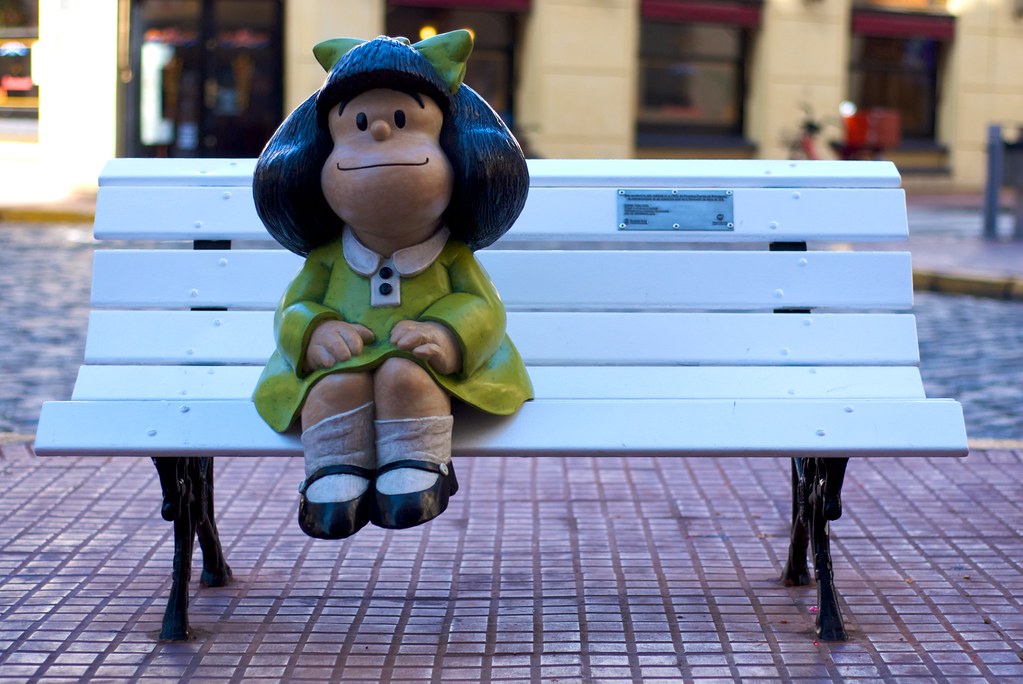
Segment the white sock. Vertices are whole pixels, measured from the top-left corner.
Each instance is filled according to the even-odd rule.
[[[329,417],[306,429],[301,437],[305,455],[305,468],[306,478],[310,477],[319,469],[329,465],[346,464],[374,470],[376,461],[374,447],[373,424],[374,403],[370,402],[353,410]],[[321,503],[349,501],[361,495],[368,489],[369,481],[356,475],[340,474],[323,477],[311,484],[306,490],[305,495],[308,501]]]
[[[451,437],[453,422],[452,415],[407,419],[375,421],[377,441],[377,468],[398,460],[411,459],[449,465],[451,461]],[[423,491],[433,486],[439,476],[435,473],[412,468],[400,468],[380,475],[375,482],[377,491],[385,495],[395,495]]]

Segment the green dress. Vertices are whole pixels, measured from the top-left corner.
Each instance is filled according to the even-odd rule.
[[[393,306],[371,306],[371,278],[355,271],[344,253],[344,244],[352,245],[349,238],[338,240],[310,252],[302,269],[286,291],[275,314],[274,330],[277,347],[258,381],[253,397],[258,412],[275,431],[287,431],[295,420],[312,385],[327,373],[372,370],[391,357],[402,357],[420,363],[451,396],[488,413],[510,415],[532,396],[532,387],[522,359],[505,332],[505,311],[493,284],[466,244],[449,237],[432,263],[413,275],[400,277],[400,304]],[[389,340],[392,327],[401,320],[431,321],[446,325],[455,335],[461,347],[463,363],[461,372],[443,376],[408,352],[396,349]],[[366,345],[362,354],[329,368],[303,373],[305,351],[314,329],[327,319],[363,324],[375,334],[375,341]]]

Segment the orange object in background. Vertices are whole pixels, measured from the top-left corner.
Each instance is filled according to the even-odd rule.
[[[843,118],[846,132],[845,146],[853,148],[890,149],[899,146],[901,139],[901,127],[899,113],[896,109],[882,108],[869,108]]]
[[[865,146],[867,138],[868,122],[867,112],[863,111],[859,111],[854,114],[842,117],[845,129],[845,145],[851,147],[860,147]]]
[[[834,144],[842,159],[875,159],[886,150],[898,147],[901,141],[901,129],[900,116],[898,110],[887,108],[868,108],[843,117],[845,132],[845,140],[840,144]]]

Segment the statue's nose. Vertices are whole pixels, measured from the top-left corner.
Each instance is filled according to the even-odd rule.
[[[386,140],[391,136],[392,130],[390,125],[385,121],[381,119],[377,119],[371,125],[369,131],[375,141],[382,141]]]

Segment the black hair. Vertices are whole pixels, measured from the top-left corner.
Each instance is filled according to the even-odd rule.
[[[383,88],[420,93],[435,100],[445,117],[439,141],[454,170],[453,196],[442,218],[454,236],[474,250],[489,246],[509,229],[524,205],[529,183],[527,166],[520,147],[501,119],[475,91],[463,84],[453,96],[430,63],[413,48],[400,41],[383,36],[353,48],[331,69],[323,86],[288,116],[267,144],[256,163],[253,184],[256,211],[269,232],[281,245],[301,256],[339,237],[343,224],[322,195],[320,173],[334,146],[325,119],[331,108],[370,89]]]

